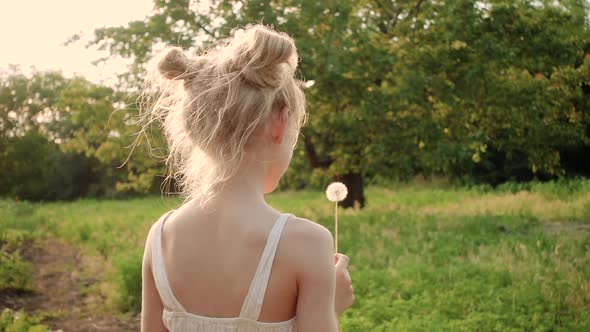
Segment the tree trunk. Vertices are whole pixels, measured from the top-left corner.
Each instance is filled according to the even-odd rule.
[[[363,181],[361,173],[350,172],[346,174],[335,176],[334,179],[345,184],[348,190],[348,195],[339,205],[345,208],[355,207],[362,208],[365,206],[365,202]],[[309,136],[304,136],[304,142],[307,155],[308,158],[312,167],[315,168],[327,169],[332,163],[334,161],[330,158],[320,158],[317,153],[314,145]]]
[[[352,172],[347,174],[338,176],[335,177],[335,180],[341,182],[346,185],[348,190],[348,194],[344,201],[340,202],[340,206],[347,208],[354,207],[362,208],[365,206],[365,202],[364,189],[362,175],[359,173]]]

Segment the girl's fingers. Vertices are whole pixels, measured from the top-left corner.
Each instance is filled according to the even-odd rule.
[[[339,269],[346,269],[350,260],[348,256],[339,253],[337,254],[336,255],[336,268]]]

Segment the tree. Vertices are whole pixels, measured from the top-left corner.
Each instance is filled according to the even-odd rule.
[[[132,159],[128,160],[128,156],[131,152],[130,147],[139,128],[135,122],[137,108],[131,97],[123,92],[115,92],[112,88],[96,85],[82,78],[76,78],[71,80],[61,92],[57,106],[61,109],[67,110],[69,125],[68,136],[63,139],[62,150],[83,154],[88,158],[95,158],[100,164],[100,172],[105,180],[110,179],[104,186],[106,190],[123,192],[138,193],[152,192],[159,187],[154,181],[164,173],[163,167],[150,157],[158,152],[150,151],[146,144],[139,145],[140,152]]]
[[[364,205],[363,183],[365,178],[409,179],[417,174],[441,174],[459,178],[497,183],[513,178],[526,180],[536,176],[558,176],[563,174],[560,150],[588,147],[588,105],[581,88],[588,85],[588,65],[583,56],[589,51],[588,6],[583,0],[550,1],[464,0],[445,2],[430,0],[365,0],[353,1],[279,0],[270,2],[261,0],[216,0],[208,2],[181,0],[155,0],[153,13],[143,20],[130,22],[127,26],[97,29],[88,45],[110,50],[111,56],[134,57],[130,72],[121,76],[120,88],[132,91],[141,84],[145,64],[160,43],[177,45],[197,52],[227,34],[235,26],[256,22],[271,24],[295,37],[301,58],[300,67],[302,79],[316,82],[306,91],[311,115],[309,125],[304,129],[301,146],[310,165],[295,160],[296,165],[315,168],[312,174],[340,179],[350,187],[350,196],[344,206]]]
[[[0,139],[0,194],[23,199],[41,200],[71,199],[86,195],[96,174],[92,172],[93,162],[79,155],[62,151],[59,146],[68,130],[65,112],[57,107],[59,95],[69,81],[58,72],[35,72],[29,77],[23,75],[17,67],[13,67],[0,75]]]
[[[134,132],[140,130],[133,125],[134,104],[126,105],[127,94],[115,92],[110,88],[96,85],[80,77],[64,78],[60,72],[33,72],[30,77],[24,76],[16,66],[9,71],[2,73],[0,79],[0,182],[0,194],[35,200],[51,200],[72,199],[87,195],[98,196],[112,196],[122,192],[142,193],[155,191],[158,186],[155,180],[164,170],[144,153],[123,166],[129,152],[126,148],[132,141]],[[140,149],[146,149],[145,145],[139,145]]]
[[[560,162],[560,149],[565,146],[588,145],[588,115],[584,116],[581,85],[588,82],[588,66],[584,59],[584,55],[589,46],[589,31],[586,19],[587,5],[580,1],[565,1],[560,3],[524,1],[483,1],[465,0],[442,6],[433,11],[428,28],[414,34],[403,46],[405,55],[398,64],[404,67],[394,71],[398,73],[393,94],[399,94],[399,89],[415,92],[415,97],[403,98],[411,100],[434,120],[430,140],[422,140],[430,160],[437,161],[442,173],[463,177],[467,176],[487,182],[498,183],[511,179],[527,180],[540,175],[552,176],[564,174]]]
[[[199,2],[181,1],[155,1],[153,14],[144,20],[131,22],[125,27],[97,29],[94,38],[89,44],[110,51],[113,56],[134,56],[134,63],[129,74],[121,77],[126,86],[139,86],[144,65],[152,54],[152,46],[157,43],[175,44],[185,48],[201,49],[216,39],[227,35],[230,29],[238,25],[262,21],[290,33],[296,40],[301,58],[300,69],[303,78],[315,81],[315,85],[309,89],[307,94],[312,114],[310,124],[303,132],[303,145],[311,167],[322,169],[328,174],[348,184],[351,193],[343,206],[364,205],[363,181],[362,177],[368,160],[364,154],[367,147],[378,142],[378,138],[362,134],[370,131],[375,121],[384,121],[378,113],[367,117],[364,112],[373,104],[365,98],[371,91],[371,86],[378,84],[385,68],[391,64],[377,40],[367,44],[372,32],[364,27],[366,20],[360,14],[366,9],[353,2],[341,0],[327,3],[315,1],[278,1],[272,2],[256,0],[246,1],[211,1],[208,8],[199,8]],[[375,55],[379,62],[368,62]],[[79,36],[73,36],[72,41],[78,40]]]

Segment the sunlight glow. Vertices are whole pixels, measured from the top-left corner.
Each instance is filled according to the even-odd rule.
[[[153,0],[128,0],[122,1],[112,0],[90,1],[69,0],[12,1],[0,3],[0,44],[3,48],[0,52],[0,69],[6,69],[9,64],[19,64],[26,74],[32,65],[39,70],[61,69],[66,77],[77,73],[94,82],[104,81],[108,84],[114,82],[115,73],[125,72],[129,59],[112,59],[107,64],[91,65],[92,61],[109,54],[105,51],[84,48],[86,41],[92,38],[94,29],[106,26],[121,26],[133,20],[140,20],[151,12],[153,5]],[[81,41],[66,47],[61,45],[66,39],[80,31],[84,34]]]

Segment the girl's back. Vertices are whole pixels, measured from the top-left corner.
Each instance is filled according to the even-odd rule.
[[[164,326],[171,331],[224,331],[228,330],[276,332],[295,331],[298,300],[298,276],[322,267],[312,258],[331,244],[331,236],[325,228],[309,221],[289,214],[281,214],[269,208],[258,208],[242,209],[243,213],[237,213],[230,208],[217,213],[207,213],[188,204],[164,215],[152,226],[146,248],[147,265],[154,276],[155,288],[163,303]],[[324,270],[330,266],[323,264]]]
[[[243,303],[254,277],[271,230],[281,215],[273,211],[244,211],[240,214],[219,213],[206,215],[198,212],[178,211],[178,215],[172,214],[163,231],[163,256],[172,290],[187,311],[205,316],[218,317],[238,317]],[[286,321],[294,317],[296,310],[297,286],[293,255],[297,252],[293,247],[291,232],[297,229],[297,220],[292,217],[287,219],[278,244],[259,320],[266,322],[275,322]],[[192,280],[196,282],[186,282]]]

